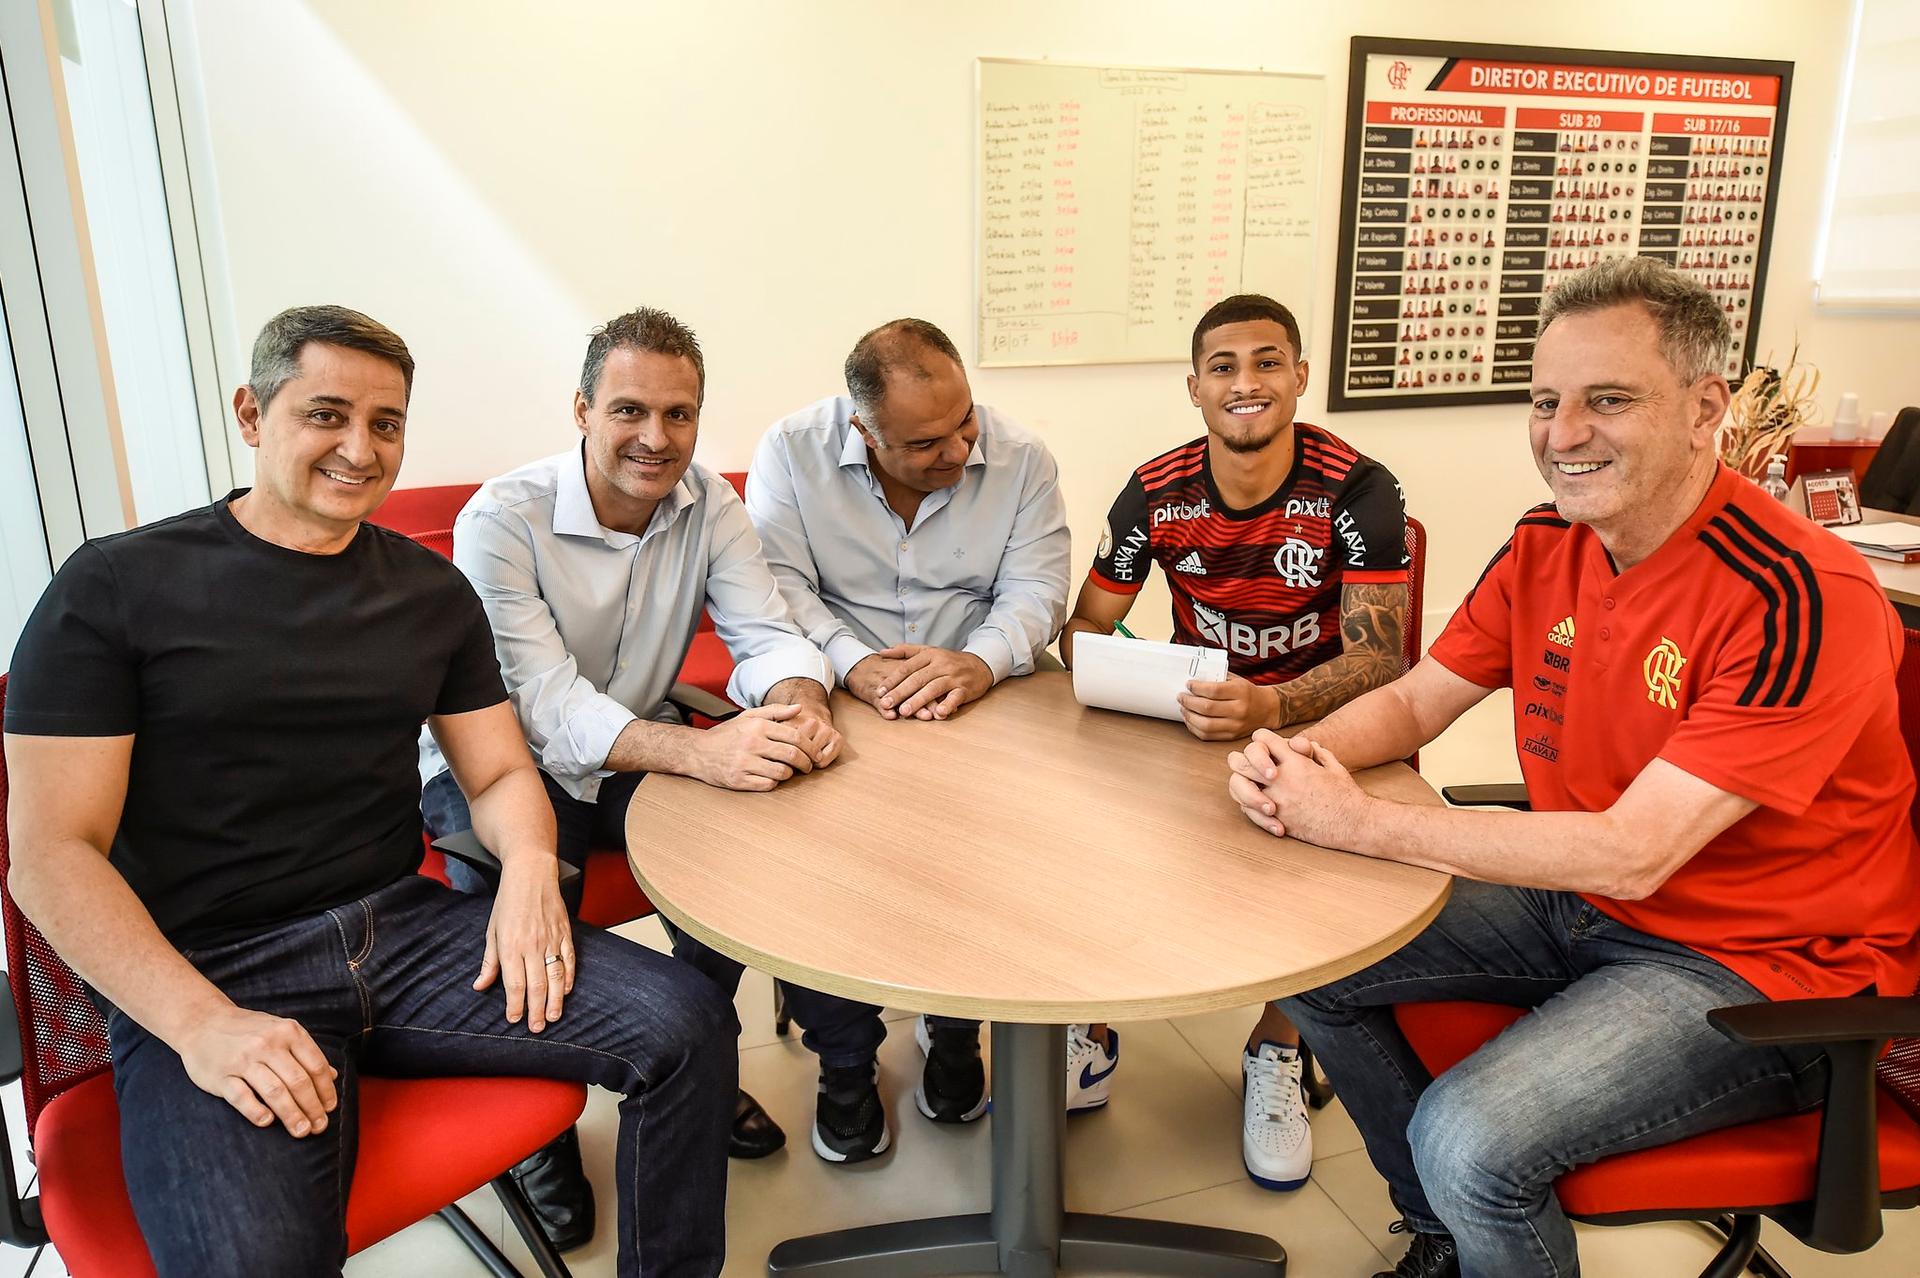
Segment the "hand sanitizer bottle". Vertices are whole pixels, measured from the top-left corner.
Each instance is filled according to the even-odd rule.
[[[1766,474],[1759,486],[1768,495],[1779,501],[1785,502],[1789,493],[1789,485],[1786,479],[1786,457],[1782,454],[1773,454],[1769,461]]]

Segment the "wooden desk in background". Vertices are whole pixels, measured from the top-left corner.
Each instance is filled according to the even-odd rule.
[[[948,722],[885,721],[841,691],[833,701],[846,752],[832,768],[792,780],[770,794],[736,794],[658,774],[637,791],[626,820],[637,880],[668,919],[716,949],[778,978],[881,1005],[992,1021],[992,1212],[877,1225],[782,1242],[768,1258],[769,1274],[847,1278],[987,1272],[1050,1278],[1058,1266],[1222,1278],[1279,1278],[1286,1253],[1265,1236],[1182,1224],[1065,1212],[1062,1171],[1065,1024],[1159,1018],[1248,1005],[1314,987],[1355,971],[1404,944],[1441,910],[1451,882],[1439,873],[1272,838],[1245,822],[1225,795],[1227,745],[1197,742],[1179,724],[1080,707],[1063,672],[1010,680]],[[1398,763],[1359,774],[1367,790],[1411,802],[1439,802],[1419,776]]]
[[[1852,471],[1857,485],[1863,481],[1866,470],[1873,460],[1881,441],[1861,439],[1834,442],[1825,428],[1809,428],[1795,433],[1787,450],[1787,479],[1789,483],[1803,473],[1843,469]]]

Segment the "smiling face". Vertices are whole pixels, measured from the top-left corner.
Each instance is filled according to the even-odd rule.
[[[1201,335],[1201,356],[1187,380],[1191,403],[1200,408],[1210,434],[1232,452],[1258,453],[1279,439],[1293,423],[1298,399],[1307,386],[1308,366],[1297,354],[1283,324],[1265,319],[1224,324]]]
[[[1593,526],[1611,550],[1653,539],[1654,546],[1690,515],[1717,470],[1713,435],[1730,398],[1725,380],[1712,373],[1686,385],[1661,352],[1659,325],[1645,307],[1634,302],[1555,318],[1537,341],[1532,369],[1530,439],[1534,457],[1563,518]]]
[[[659,501],[674,489],[690,465],[697,435],[701,388],[699,375],[690,358],[625,347],[609,350],[597,381],[592,405],[576,390],[574,408],[576,425],[586,439],[585,475],[597,518],[608,528],[637,533],[644,529]]]
[[[852,421],[868,448],[870,458],[887,477],[906,489],[925,494],[958,484],[979,433],[978,417],[964,370],[941,355],[929,353],[922,376],[910,371],[897,371],[888,379],[886,395],[867,422],[857,414]]]
[[[257,527],[270,539],[305,550],[351,538],[360,521],[382,502],[396,480],[403,457],[408,388],[404,373],[395,363],[370,353],[319,342],[308,342],[298,351],[298,373],[281,385],[264,407],[250,385],[236,391],[234,406],[244,442],[257,450],[254,487],[246,498],[250,527]]]

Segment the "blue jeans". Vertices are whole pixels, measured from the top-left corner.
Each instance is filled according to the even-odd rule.
[[[1454,1235],[1464,1275],[1480,1278],[1577,1275],[1579,1269],[1573,1229],[1552,1191],[1558,1175],[1599,1158],[1810,1107],[1825,1093],[1825,1058],[1815,1049],[1742,1046],[1710,1027],[1707,1010],[1763,999],[1746,980],[1700,953],[1625,926],[1571,893],[1505,887],[1459,879],[1441,915],[1407,946],[1352,977],[1280,1002],[1326,1068],[1402,1214],[1420,1231]],[[1482,1001],[1533,1010],[1436,1081],[1421,1064],[1392,1017],[1394,1004],[1443,1000]]]
[[[886,1034],[879,1007],[782,982],[788,1011],[803,1028],[803,1045],[817,1055],[825,1068],[859,1066],[872,1062]],[[626,848],[625,822],[627,807],[645,773],[617,773],[604,780],[595,802],[577,800],[542,770],[541,775],[556,816],[559,859],[584,868],[590,846]],[[443,772],[424,785],[421,810],[429,833],[435,838],[472,828],[467,801],[450,772]],[[675,957],[709,977],[730,999],[737,990],[745,966],[688,935],[663,919]],[[448,858],[447,871],[450,882],[461,891],[490,894],[492,890],[472,868]],[[573,880],[568,908],[577,914],[582,879]]]
[[[626,1278],[711,1278],[721,1271],[725,1248],[726,1151],[737,1085],[736,1021],[713,987],[681,965],[593,928],[576,928],[577,979],[562,1016],[537,1035],[505,1019],[502,990],[473,991],[492,902],[411,875],[369,896],[248,939],[185,954],[198,970],[240,1006],[299,1021],[338,1072],[339,1107],[323,1132],[296,1140],[279,1125],[257,1129],[222,1099],[197,1088],[175,1052],[114,1008],[107,1016],[126,1180],[137,1218],[162,1278],[289,1278],[339,1274],[345,1259],[344,1210],[355,1159],[358,1076],[539,1075],[593,1083],[621,1094],[616,1154],[619,1274]]]

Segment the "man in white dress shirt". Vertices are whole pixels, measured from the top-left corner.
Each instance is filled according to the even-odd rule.
[[[944,332],[923,320],[900,318],[862,336],[845,363],[848,394],[825,399],[776,423],[764,437],[749,473],[746,503],[788,606],[810,639],[826,653],[841,684],[886,718],[944,719],[1006,678],[1032,673],[1066,617],[1070,542],[1055,460],[1039,437],[974,399],[958,352]],[[971,1122],[987,1107],[976,1021],[922,1016],[916,1036],[927,1059],[915,1100],[923,1115],[937,1122]],[[1083,1034],[1070,1035],[1071,1093],[1083,1109],[1103,1102],[1113,1060]],[[877,1088],[872,1073],[850,1081],[872,1094]],[[1083,1094],[1072,1087],[1083,1071],[1093,1079]]]
[[[704,361],[694,334],[666,312],[643,307],[612,320],[591,338],[572,408],[580,443],[483,484],[455,521],[454,561],[472,581],[488,616],[505,682],[556,812],[560,859],[581,866],[590,845],[623,845],[626,804],[647,771],[688,775],[722,788],[761,791],[835,760],[841,745],[826,702],[833,672],[789,615],[739,498],[727,480],[692,461],[704,388]],[[666,701],[705,607],[736,662],[728,695],[748,710],[705,731],[689,727]],[[878,1008],[790,986],[787,1005],[824,1063],[868,1062],[879,1041]],[[523,1166],[521,1178],[556,1243],[583,1241],[592,1229],[591,1194],[564,1139]],[[423,816],[434,837],[472,828],[467,804],[430,735],[422,735]],[[785,1136],[752,1098],[740,1093],[729,1153],[756,1158],[780,1148]],[[732,993],[743,971],[739,964],[670,927],[676,954]],[[487,891],[472,870],[450,861],[449,878],[468,891]],[[578,909],[578,880],[568,905]]]

